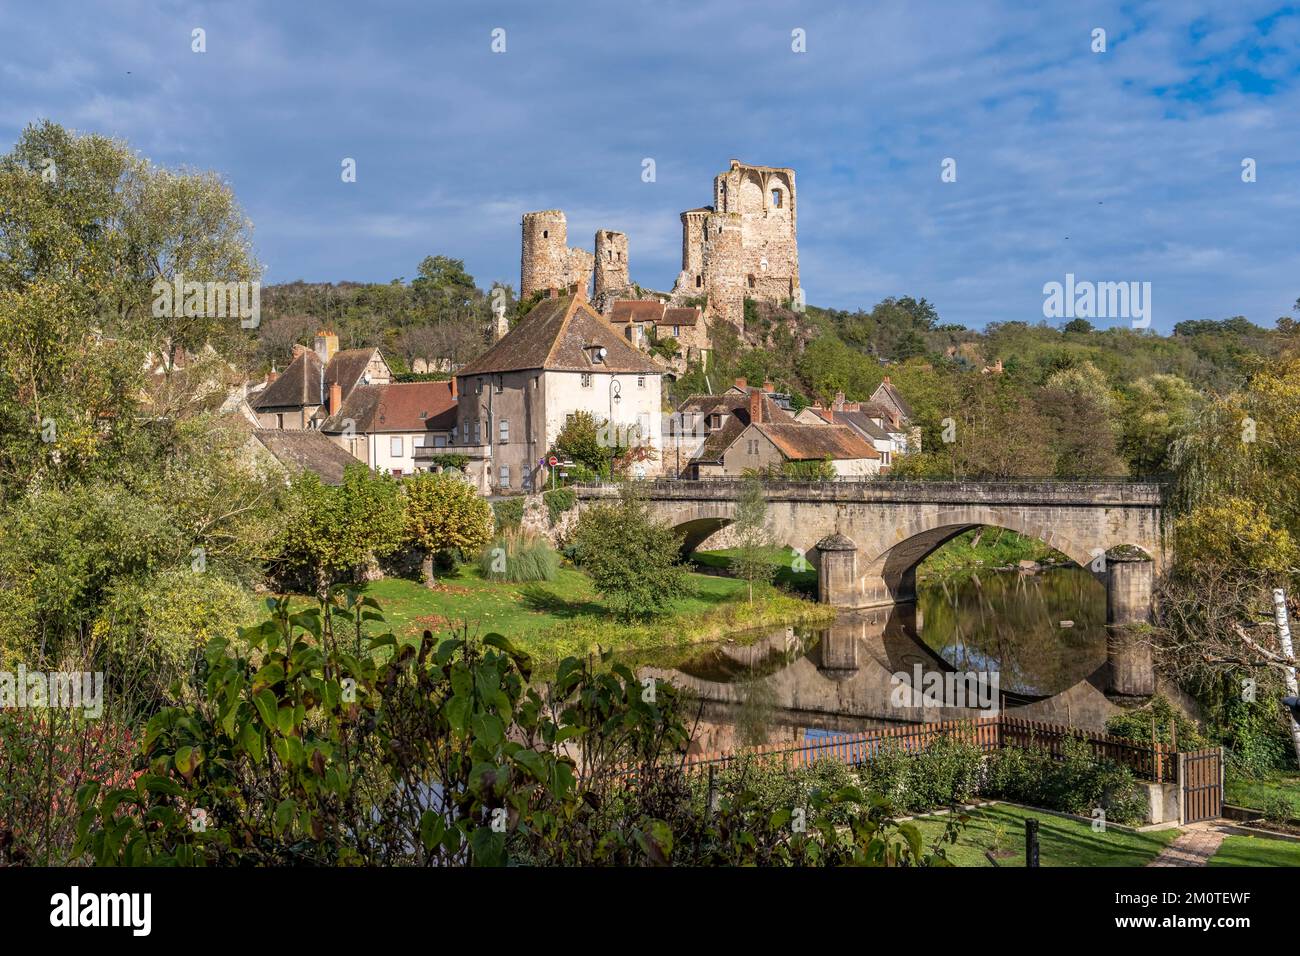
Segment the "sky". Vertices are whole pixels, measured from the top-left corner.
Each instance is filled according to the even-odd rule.
[[[251,222],[264,282],[410,279],[426,255],[460,257],[482,288],[498,280],[519,286],[519,219],[524,211],[559,207],[567,213],[570,245],[589,248],[598,227],[627,232],[632,279],[647,287],[669,289],[680,268],[680,211],[710,203],[713,177],[733,159],[796,169],[800,272],[809,304],[865,310],[887,296],[926,297],[946,322],[1044,321],[1044,284],[1066,280],[1150,283],[1151,327],[1167,333],[1177,321],[1242,315],[1264,326],[1293,311],[1300,289],[1300,5],[1234,0],[1222,3],[834,2],[559,0],[444,2],[16,2],[0,4],[0,150],[38,118],[120,138],[157,164],[215,171],[231,184]],[[343,182],[343,159],[356,160],[356,182]],[[1242,181],[1244,160],[1254,160],[1255,182]],[[944,160],[955,160],[955,181],[943,181]],[[1094,319],[1098,326],[1130,324],[1126,317]],[[194,30],[202,30],[206,52],[194,52]],[[1105,30],[1105,52],[1094,52],[1096,30]],[[645,159],[654,159],[654,181],[644,182]]]

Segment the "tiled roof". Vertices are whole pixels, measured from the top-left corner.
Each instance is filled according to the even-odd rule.
[[[315,351],[305,350],[296,357],[279,377],[262,391],[252,404],[255,409],[319,405],[324,403],[321,397],[321,360]],[[374,347],[338,351],[325,368],[324,382],[326,395],[330,386],[337,381],[346,397],[358,383],[377,351]]]
[[[356,458],[321,432],[314,430],[253,429],[253,435],[272,456],[292,473],[298,473],[305,470],[315,472],[325,484],[337,485],[342,483],[345,469],[348,465],[358,463]]]
[[[356,386],[344,401],[338,412],[321,426],[324,432],[341,433],[350,420],[356,433],[388,432],[452,431],[456,418],[456,400],[452,396],[451,381],[419,382]]]
[[[910,420],[913,415],[911,408],[887,377],[877,388],[871,397],[871,401],[878,402],[887,406],[891,405],[896,408],[905,420]]]
[[[656,300],[615,300],[609,319],[613,323],[626,323],[630,321],[643,322],[658,322],[662,319],[665,309],[664,303]]]
[[[657,324],[665,326],[695,326],[700,316],[700,310],[696,307],[672,307],[665,309],[663,315]]]
[[[630,344],[584,299],[572,297],[542,300],[504,337],[483,355],[457,371],[458,377],[522,370],[570,371],[616,373],[661,374],[661,369],[639,350]],[[604,362],[594,363],[590,358],[593,348],[605,348]]]
[[[878,453],[853,429],[845,425],[808,425],[800,423],[782,424],[760,423],[757,427],[781,452],[787,460],[798,461],[816,460],[871,459],[879,458]]]

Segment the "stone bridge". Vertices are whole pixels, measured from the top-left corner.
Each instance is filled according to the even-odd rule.
[[[1122,481],[909,481],[871,480],[856,482],[765,482],[768,530],[774,543],[794,548],[819,572],[819,600],[843,608],[870,608],[915,600],[916,567],[931,553],[962,532],[980,526],[1002,527],[1044,542],[1096,575],[1107,588],[1109,622],[1115,625],[1147,620],[1155,580],[1167,562],[1161,523],[1162,488],[1159,484]],[[721,529],[734,522],[742,481],[720,480],[659,480],[639,483],[654,515],[683,533],[687,554]],[[619,496],[618,485],[577,485],[578,507]],[[1134,662],[1139,671],[1150,672],[1149,660]],[[1146,686],[1148,680],[1136,676],[1134,682],[1116,681]]]

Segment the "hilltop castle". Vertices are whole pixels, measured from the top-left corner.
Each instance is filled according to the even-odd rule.
[[[604,315],[614,315],[616,302],[650,300],[677,307],[704,304],[701,334],[709,323],[722,319],[743,330],[744,300],[748,298],[779,304],[801,299],[797,253],[795,172],[792,168],[749,165],[733,159],[729,168],[714,178],[713,204],[682,212],[682,266],[671,292],[655,292],[632,283],[629,273],[627,234],[602,228],[595,233],[594,252],[567,247],[567,222],[561,209],[526,213],[522,221],[521,298],[549,289],[586,289],[591,285],[591,304]]]

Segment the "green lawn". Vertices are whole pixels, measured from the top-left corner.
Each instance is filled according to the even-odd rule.
[[[774,565],[776,569],[773,580],[779,586],[806,593],[816,594],[818,577],[815,569],[806,566],[804,570],[795,570],[799,553],[790,548],[780,548],[773,552],[770,563]],[[725,571],[729,569],[733,558],[737,554],[737,549],[722,549],[713,551],[697,551],[691,554],[691,561],[698,566]]]
[[[1224,840],[1219,849],[1209,862],[1208,866],[1281,867],[1300,867],[1300,843],[1256,836],[1229,835]]]
[[[365,592],[379,602],[386,622],[370,626],[374,633],[389,629],[400,636],[417,634],[424,629],[445,632],[464,622],[474,634],[502,633],[542,660],[554,660],[569,654],[580,654],[600,647],[628,649],[690,644],[719,639],[740,630],[773,624],[819,621],[834,615],[829,609],[768,588],[759,590],[753,605],[746,600],[746,583],[733,579],[693,573],[687,576],[693,593],[673,604],[666,616],[641,623],[619,622],[599,598],[585,573],[562,567],[553,581],[519,584],[486,580],[474,565],[465,564],[439,578],[439,587],[431,590],[414,581],[390,577],[369,584]]]
[[[1103,833],[1094,833],[1088,823],[1012,806],[998,804],[969,812],[970,819],[956,844],[947,848],[948,858],[958,866],[992,866],[983,853],[994,845],[996,834],[1001,830],[1001,846],[1014,852],[1015,856],[999,860],[1001,866],[1024,867],[1024,820],[1031,816],[1039,820],[1041,866],[1088,866],[1133,867],[1144,866],[1178,835],[1177,829],[1136,834],[1112,828]],[[916,821],[927,844],[942,833],[946,824],[944,816],[923,817]]]
[[[1225,803],[1262,810],[1266,802],[1279,796],[1289,801],[1295,816],[1300,816],[1300,774],[1290,773],[1278,773],[1265,779],[1255,780],[1228,778],[1225,785]]]

